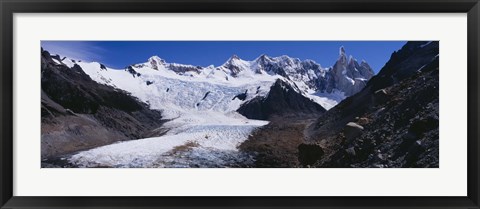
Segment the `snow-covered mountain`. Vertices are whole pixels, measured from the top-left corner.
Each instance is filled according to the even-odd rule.
[[[88,62],[53,56],[50,68],[77,71],[85,74],[94,81],[113,91],[125,92],[147,104],[150,109],[161,111],[161,118],[169,121],[151,131],[163,135],[107,145],[80,152],[69,157],[68,161],[75,166],[86,167],[213,167],[250,166],[252,156],[240,152],[237,147],[251,135],[252,131],[269,123],[270,117],[281,115],[302,117],[306,115],[310,117],[320,114],[333,107],[347,96],[356,93],[373,74],[366,61],[359,64],[352,57],[347,62],[343,47],[338,60],[332,68],[324,68],[313,60],[302,60],[286,56],[274,57],[262,55],[251,61],[244,60],[234,55],[222,65],[205,67],[168,62],[157,56],[150,57],[146,62],[130,65],[123,69],[114,69],[97,62]],[[83,94],[90,95],[90,89],[86,88]],[[56,81],[45,81],[54,85]]]
[[[324,108],[328,110],[346,97],[354,94],[363,88],[365,84],[373,75],[373,71],[364,60],[360,64],[352,57],[348,58],[342,46],[337,62],[331,68],[325,68],[312,60],[302,60],[288,56],[272,57],[262,55],[251,61],[244,60],[234,55],[223,64],[219,66],[209,66],[205,67],[167,62],[158,56],[152,56],[146,62],[128,66],[124,69],[113,69],[97,62],[80,62],[66,58],[61,60],[57,57],[56,62],[72,67],[77,64],[94,80],[99,83],[109,85],[129,92],[134,96],[147,103],[154,109],[160,109],[172,114],[172,118],[178,116],[178,112],[186,109],[207,110],[226,112],[236,111],[244,103],[254,98],[265,97],[269,92],[274,83],[279,79],[283,81],[302,95],[319,104]]]

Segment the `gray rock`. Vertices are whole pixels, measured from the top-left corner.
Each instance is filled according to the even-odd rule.
[[[351,56],[347,58],[344,47],[340,47],[339,57],[337,61],[332,68],[331,73],[334,79],[335,87],[340,90],[344,92],[346,96],[350,96],[358,92],[363,89],[366,85],[366,81],[373,77],[374,73],[370,66],[364,61],[359,64],[356,59]]]
[[[345,150],[347,154],[351,156],[355,156],[356,154],[355,148],[353,147],[351,147]]]
[[[363,125],[367,124],[371,121],[367,118],[363,117],[358,119],[357,120],[358,124]]]
[[[384,154],[378,153],[377,156],[378,159],[382,161],[386,160],[386,156]]]
[[[348,141],[351,141],[355,138],[361,134],[364,129],[362,126],[354,122],[350,122],[348,123],[347,123],[344,129],[344,134]]]
[[[381,89],[374,92],[374,99],[376,104],[382,104],[388,101],[389,99],[389,97],[387,91],[385,89]]]

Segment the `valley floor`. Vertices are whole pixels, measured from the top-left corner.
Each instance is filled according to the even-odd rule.
[[[254,156],[238,150],[237,146],[247,139],[253,130],[264,125],[268,124],[268,121],[252,120],[247,119],[236,113],[226,114],[210,111],[200,111],[182,115],[164,124],[163,128],[169,129],[164,136],[120,142],[80,152],[73,155],[67,158],[68,162],[75,167],[139,167],[143,168],[162,167],[249,167],[254,166]]]
[[[318,115],[303,115],[305,116],[279,117],[274,117],[269,124],[254,130],[247,140],[239,146],[240,150],[254,155],[255,157],[254,167],[261,168],[290,168],[303,167],[299,161],[299,151],[298,147],[304,142],[306,127],[312,123]]]

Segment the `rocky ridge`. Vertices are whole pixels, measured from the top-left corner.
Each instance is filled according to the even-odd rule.
[[[414,41],[406,44],[399,50],[393,53],[390,59],[378,74],[363,84],[365,87],[357,93],[347,98],[331,109],[314,119],[304,118],[294,118],[287,120],[274,120],[254,133],[241,146],[242,150],[253,153],[257,156],[258,167],[408,167],[439,167],[439,137],[438,133],[439,115],[439,83],[439,42]],[[345,66],[355,66],[342,55],[333,71],[339,72]],[[271,138],[277,139],[272,142]]]
[[[155,130],[163,124],[161,112],[150,109],[147,104],[142,103],[124,91],[105,85],[100,84],[92,80],[82,69],[78,64],[70,68],[63,64],[58,64],[50,54],[42,49],[41,56],[41,111],[42,117],[41,126],[42,134],[41,139],[42,159],[51,159],[70,153],[120,141],[147,137],[161,134],[161,130]]]

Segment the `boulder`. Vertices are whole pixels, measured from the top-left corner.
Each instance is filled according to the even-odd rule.
[[[368,118],[364,117],[360,117],[362,118],[357,119],[358,124],[361,125],[365,125],[369,123],[370,122]]]
[[[438,130],[439,124],[438,118],[432,117],[428,117],[420,119],[419,119],[412,122],[408,130],[420,136],[424,133],[437,128]]]
[[[344,134],[347,140],[350,141],[352,140],[361,134],[364,129],[363,126],[360,125],[354,122],[351,122],[347,123],[344,129]]]
[[[385,89],[381,89],[374,92],[374,99],[376,104],[382,104],[388,101],[389,97],[387,91]]]
[[[299,157],[298,158],[301,164],[304,166],[312,165],[319,161],[324,154],[323,148],[320,145],[316,144],[307,144],[303,143],[298,146],[299,153]]]
[[[351,156],[355,156],[356,154],[355,148],[353,147],[351,147],[345,150],[345,151],[347,154]]]
[[[413,143],[409,149],[407,154],[405,157],[405,166],[408,167],[417,167],[415,163],[419,161],[419,156],[426,151],[421,141],[419,140],[418,140]]]

